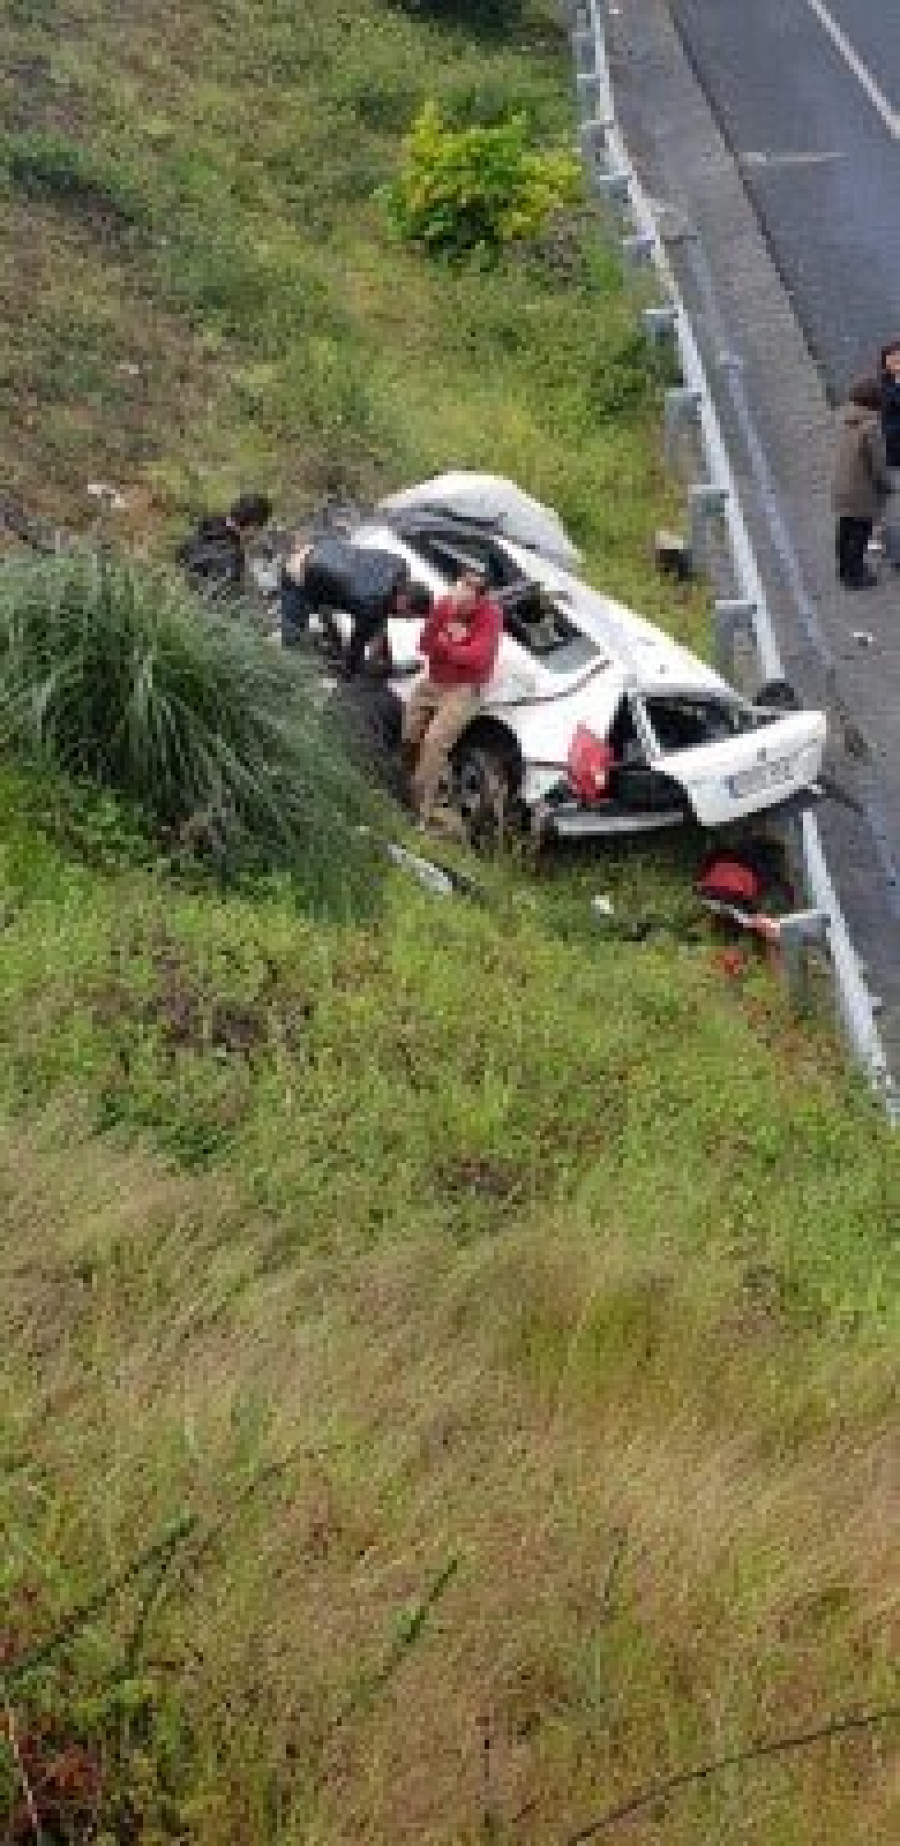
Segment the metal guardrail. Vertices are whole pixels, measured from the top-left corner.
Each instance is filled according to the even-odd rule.
[[[701,356],[653,210],[642,189],[618,123],[605,42],[601,0],[562,0],[563,18],[572,35],[581,150],[593,190],[627,214],[631,224],[623,234],[623,253],[630,262],[651,262],[662,285],[664,300],[644,313],[649,336],[665,333],[675,339],[683,383],[666,397],[667,436],[684,416],[696,420],[709,477],[690,490],[691,543],[696,550],[700,545],[705,517],[721,516],[726,523],[737,589],[736,599],[717,606],[717,619],[726,628],[739,620],[751,630],[763,679],[782,679],[784,669],[765,590],[739,500],[731,465]],[[874,1005],[829,872],[816,819],[808,810],[803,816],[799,839],[809,897],[828,917],[828,940],[841,1019],[855,1056],[883,1102],[892,1126],[900,1125],[900,1093],[892,1079],[876,1021]]]

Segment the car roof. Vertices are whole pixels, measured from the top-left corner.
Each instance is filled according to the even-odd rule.
[[[535,498],[507,477],[471,470],[456,470],[447,472],[389,495],[380,504],[379,511],[392,518],[398,513],[417,510],[470,521],[496,530],[566,568],[576,569],[580,562],[580,554],[555,510]]]
[[[468,539],[477,548],[488,539],[496,553],[508,562],[511,576],[539,582],[559,600],[565,615],[591,639],[605,657],[620,664],[638,689],[651,694],[677,691],[739,697],[716,671],[631,608],[595,589],[537,552],[511,540],[491,520],[478,520],[429,508],[412,507],[393,510],[360,528],[355,536],[362,542],[389,546],[399,540],[404,553],[413,553],[433,580],[445,581],[440,571],[419,551],[418,539],[441,538],[464,547]]]

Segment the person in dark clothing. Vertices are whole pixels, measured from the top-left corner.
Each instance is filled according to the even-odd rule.
[[[246,547],[249,540],[260,533],[269,523],[272,510],[270,500],[263,494],[249,493],[236,499],[226,514],[204,516],[198,523],[196,530],[180,546],[176,555],[195,588],[214,593],[241,590],[246,576]]]
[[[900,341],[895,341],[881,349],[881,418],[888,464],[891,468],[900,468]]]
[[[847,403],[839,413],[832,495],[836,524],[836,554],[839,579],[846,588],[865,588],[878,581],[865,564],[865,553],[876,519],[880,517],[892,486],[881,423],[882,396],[878,379],[863,379],[852,385]]]
[[[307,634],[312,613],[320,615],[336,653],[342,654],[341,638],[333,616],[338,609],[351,616],[353,625],[350,642],[342,662],[344,672],[352,679],[362,670],[368,651],[377,640],[383,642],[380,652],[385,670],[389,670],[386,629],[388,620],[393,616],[428,614],[432,605],[428,592],[412,584],[405,561],[387,550],[357,545],[345,539],[328,535],[293,553],[283,570],[281,587],[282,641],[286,647],[296,646]]]

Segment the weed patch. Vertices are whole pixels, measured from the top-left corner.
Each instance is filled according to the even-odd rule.
[[[96,232],[117,233],[133,230],[147,220],[139,189],[126,173],[82,144],[59,135],[19,133],[0,136],[0,173],[12,191],[30,200],[49,202],[75,212]]]

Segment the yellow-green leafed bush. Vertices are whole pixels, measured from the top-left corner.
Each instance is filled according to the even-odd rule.
[[[458,129],[446,126],[435,103],[430,102],[422,108],[406,141],[401,172],[390,196],[393,215],[404,237],[439,255],[460,256],[474,251],[495,255],[505,246],[537,237],[553,212],[577,200],[581,189],[578,162],[567,153],[538,151],[528,146],[528,117],[518,112],[499,124]]]

